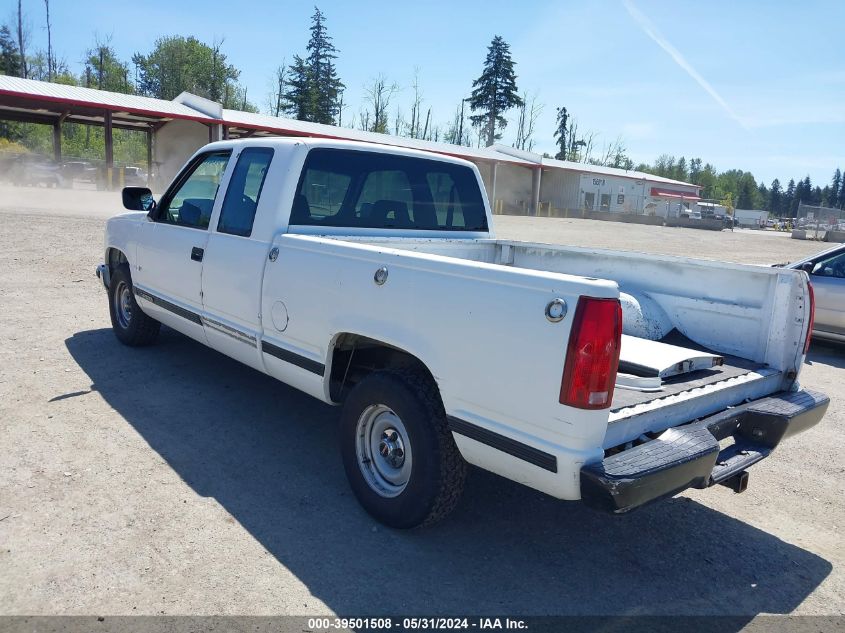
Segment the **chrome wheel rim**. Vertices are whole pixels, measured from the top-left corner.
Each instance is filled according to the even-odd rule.
[[[356,449],[358,465],[367,483],[373,491],[385,498],[396,497],[404,491],[410,478],[412,467],[412,452],[406,429],[402,421],[394,411],[385,405],[378,404],[367,407],[360,415],[356,430]]]
[[[120,281],[115,290],[115,295],[114,307],[115,317],[119,325],[123,329],[128,328],[132,317],[132,301],[131,290],[128,284],[124,281]]]

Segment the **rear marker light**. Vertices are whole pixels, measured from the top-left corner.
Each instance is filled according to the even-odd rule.
[[[622,328],[622,312],[620,302],[616,299],[581,297],[578,301],[573,321],[561,384],[559,403],[583,409],[602,409],[610,406],[618,368]]]
[[[807,354],[811,341],[812,333],[814,325],[815,303],[814,294],[814,290],[811,282],[808,281],[809,305],[810,316],[809,319],[809,325],[807,331],[803,353],[805,355]]]

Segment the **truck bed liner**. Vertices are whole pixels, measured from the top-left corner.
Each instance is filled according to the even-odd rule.
[[[663,380],[663,389],[658,392],[644,392],[635,390],[615,388],[610,411],[615,412],[625,408],[658,400],[666,397],[754,372],[765,367],[765,365],[735,356],[720,354],[724,359],[724,364],[711,369],[692,372]],[[716,353],[701,346],[674,330],[660,342],[676,345],[709,353]]]

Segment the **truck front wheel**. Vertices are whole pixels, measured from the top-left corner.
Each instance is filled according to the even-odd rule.
[[[122,264],[115,269],[111,276],[109,290],[109,302],[110,314],[113,331],[120,342],[129,346],[142,346],[152,344],[157,338],[160,328],[160,323],[143,312],[138,305],[133,294],[131,277],[127,264]]]
[[[443,518],[456,506],[462,491],[466,474],[466,465],[453,440],[439,393],[432,379],[422,372],[411,369],[397,369],[373,372],[354,387],[344,406],[341,421],[341,448],[345,470],[352,489],[362,506],[378,521],[395,528],[410,528],[434,523]]]

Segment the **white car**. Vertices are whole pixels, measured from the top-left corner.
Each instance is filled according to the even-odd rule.
[[[196,152],[157,204],[146,188],[125,188],[124,204],[133,211],[107,221],[104,260],[98,271],[107,290],[114,333],[126,345],[152,344],[161,323],[328,403],[341,405],[340,451],[351,487],[366,510],[388,526],[409,527],[434,522],[457,504],[468,462],[560,499],[579,500],[618,514],[688,488],[725,484],[740,492],[748,482],[746,468],[768,455],[781,440],[818,422],[829,404],[826,396],[800,389],[797,381],[809,338],[812,304],[805,272],[495,239],[490,210],[478,169],[471,163],[441,155],[380,145],[325,140],[254,139],[213,143]],[[722,451],[719,441],[730,437],[736,441]],[[325,447],[302,446],[302,451],[323,451]]]

